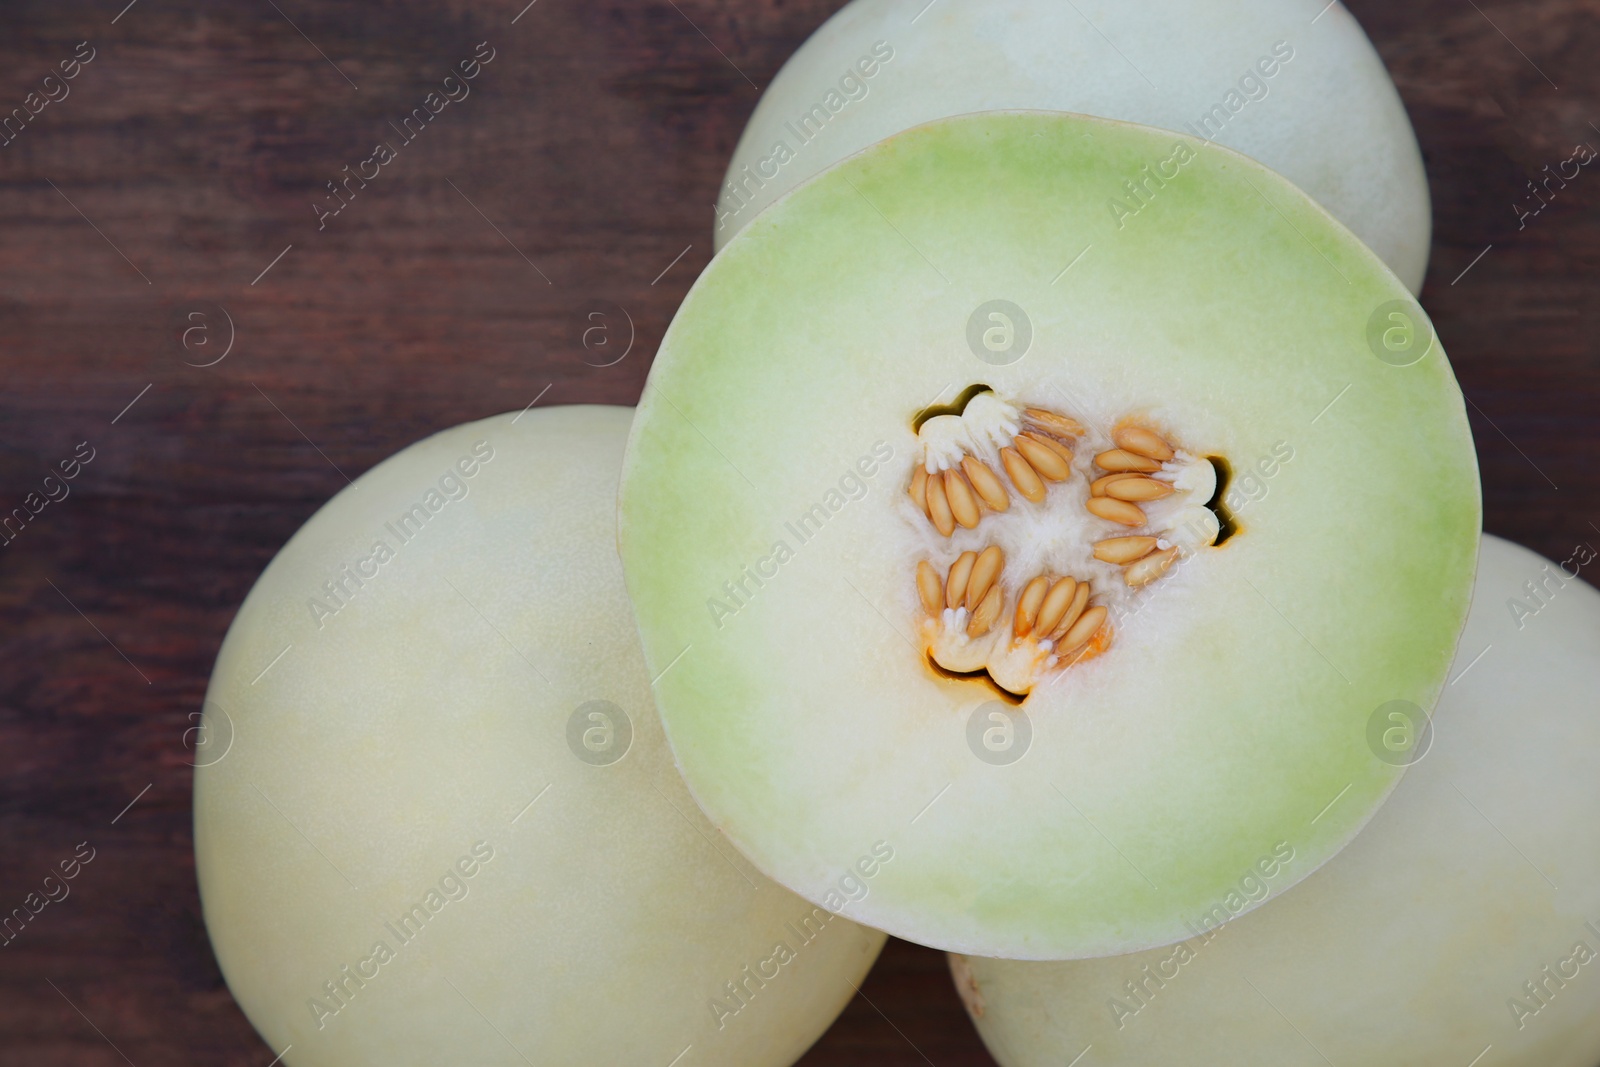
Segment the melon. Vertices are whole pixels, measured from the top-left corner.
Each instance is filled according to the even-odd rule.
[[[1401,715],[1386,727],[1389,757],[1415,764],[1388,803],[1350,848],[1281,899],[1224,926],[1216,915],[1194,914],[1188,940],[1152,952],[1092,961],[1038,964],[952,956],[958,987],[989,1049],[1004,1067],[1066,1064],[1092,1046],[1085,1063],[1125,1065],[1185,1062],[1294,1067],[1332,1063],[1387,1067],[1480,1063],[1486,1067],[1590,1067],[1600,1060],[1600,788],[1592,759],[1600,747],[1600,595],[1575,575],[1596,556],[1586,543],[1557,565],[1496,537],[1484,537],[1474,603],[1451,680],[1429,726],[1419,731]],[[1240,891],[1256,891],[1264,876],[1257,871]]]
[[[630,410],[571,406],[494,417],[440,432],[374,467],[315,514],[265,569],[227,633],[208,691],[195,787],[196,862],[207,929],[231,992],[266,1042],[293,1067],[462,1064],[790,1065],[850,1000],[885,937],[818,909],[760,875],[700,814],[674,770],[654,708],[615,553],[615,496]]]
[[[1191,133],[1248,154],[1298,184],[1381,256],[1413,292],[1420,291],[1430,246],[1431,207],[1422,158],[1402,103],[1377,53],[1345,7],[1318,0],[1091,0],[1074,4],[1045,0],[852,0],[806,41],[766,88],[734,152],[716,207],[715,242],[719,248],[779,195],[848,155],[914,125],[962,113],[1020,108],[1079,112]]]
[[[895,135],[797,188],[730,241],[697,282],[662,340],[632,429],[619,500],[622,559],[668,741],[700,807],[763,872],[824,908],[924,945],[1005,958],[1057,959],[1116,954],[1169,943],[1284,842],[1295,851],[1269,885],[1280,893],[1334,855],[1372,815],[1404,770],[1370,750],[1368,724],[1394,702],[1430,710],[1444,682],[1469,601],[1481,517],[1476,465],[1462,397],[1425,315],[1378,259],[1301,190],[1243,155],[1166,131],[1062,113],[1012,112],[948,118]],[[1143,208],[1108,210],[1126,178],[1149,173],[1163,184]]]

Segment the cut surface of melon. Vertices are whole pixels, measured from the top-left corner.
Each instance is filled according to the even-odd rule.
[[[1401,773],[1368,749],[1367,721],[1390,700],[1433,706],[1467,609],[1479,521],[1476,467],[1459,389],[1422,313],[1371,253],[1289,182],[1237,154],[1158,130],[1035,111],[952,118],[897,135],[794,191],[729,244],[697,283],[663,341],[632,432],[621,497],[622,557],[670,743],[696,800],[760,868],[809,899],[915,942],[1009,958],[1077,958],[1169,943],[1278,841],[1292,840],[1300,858],[1273,886],[1280,891],[1332,856],[1368,818]],[[1127,175],[1164,159],[1180,171],[1137,218],[1116,220],[1103,202]],[[840,881],[876,840],[892,843],[896,859],[848,894]],[[1153,483],[1120,500],[1121,473]],[[1053,594],[1053,630],[1038,619]]]
[[[1176,946],[1112,959],[1035,964],[952,956],[958,987],[989,1049],[1004,1067],[1059,1067],[1092,1044],[1092,1062],[1110,1065],[1223,1062],[1248,1067],[1310,1067],[1330,1063],[1387,1067],[1478,1062],[1489,1067],[1590,1067],[1600,1060],[1600,786],[1592,761],[1600,746],[1600,595],[1576,574],[1595,562],[1595,548],[1580,544],[1559,565],[1493,536],[1484,536],[1473,606],[1451,677],[1426,737],[1395,721],[1413,766],[1393,796],[1351,846],[1301,885],[1258,911],[1218,927],[1219,915],[1194,914],[1190,938]],[[1265,879],[1257,872],[1239,891],[1254,893]]]
[[[1017,108],[1070,111],[1193,133],[1249,155],[1298,184],[1374,249],[1414,293],[1420,290],[1430,248],[1431,208],[1422,160],[1408,117],[1379,56],[1347,9],[1318,0],[1143,0],[1066,4],[1048,0],[943,0],[927,7],[891,0],[853,0],[814,33],[769,83],[736,148],[718,202],[715,241],[719,248],[770,203],[796,184],[868,145],[926,121],[971,112]]]
[[[194,798],[197,868],[208,931],[231,991],[262,1037],[294,1067],[647,1063],[786,1066],[800,1056],[851,997],[885,938],[818,909],[759,875],[700,814],[675,772],[653,707],[614,549],[615,494],[630,410],[570,406],[491,418],[435,434],[373,468],[316,513],[271,562],[230,627],[209,687]]]

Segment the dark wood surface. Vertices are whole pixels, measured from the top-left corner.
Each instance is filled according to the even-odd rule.
[[[265,1064],[271,1059],[223,986],[200,921],[191,852],[189,752],[183,743],[227,623],[264,564],[325,498],[387,455],[434,430],[531,402],[635,402],[659,336],[710,253],[711,208],[725,162],[762,85],[839,0],[540,1],[513,24],[522,2],[233,0],[197,3],[10,1],[0,15],[0,112],[9,112],[85,39],[96,51],[63,100],[48,106],[0,155],[0,512],[18,505],[83,440],[95,450],[65,499],[48,505],[0,555],[0,906],[9,911],[82,839],[98,851],[66,901],[50,905],[0,957],[0,1065]],[[1598,177],[1585,172],[1520,232],[1514,210],[1529,177],[1600,138],[1600,5],[1569,0],[1351,0],[1410,107],[1431,175],[1436,231],[1424,298],[1468,396],[1485,482],[1487,528],[1559,560],[1600,535],[1600,418]],[[989,1063],[957,1002],[939,953],[893,941],[862,993],[803,1062],[818,1065]],[[497,50],[470,97],[448,110],[320,232],[311,204],[381,133],[485,39]],[[611,368],[585,363],[583,313],[607,300],[638,324],[633,353]],[[205,312],[213,347],[178,344],[185,314]],[[197,369],[225,340],[220,307],[233,317],[235,346],[219,365]]]

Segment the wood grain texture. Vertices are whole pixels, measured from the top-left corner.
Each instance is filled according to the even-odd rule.
[[[522,3],[398,0],[357,5],[290,1],[13,2],[0,15],[0,114],[11,109],[84,40],[96,53],[59,100],[0,150],[0,511],[10,510],[83,440],[95,450],[64,501],[49,504],[0,555],[0,907],[10,909],[80,840],[98,850],[64,902],[51,905],[0,953],[0,1065],[265,1065],[271,1058],[227,994],[200,923],[191,852],[189,753],[183,742],[226,625],[260,570],[295,529],[338,488],[397,449],[437,429],[528,403],[634,402],[671,313],[709,257],[712,208],[724,164],[762,85],[839,0],[540,1],[512,23]],[[1484,476],[1487,528],[1560,560],[1579,542],[1600,543],[1600,359],[1598,178],[1585,173],[1521,230],[1514,210],[1530,177],[1600,137],[1600,8],[1592,1],[1351,0],[1408,103],[1431,175],[1436,232],[1424,302],[1447,345],[1469,401]],[[990,1063],[961,1011],[938,953],[893,941],[857,999],[803,1062],[814,1066]],[[483,40],[497,50],[467,99],[451,106],[321,230],[311,203]],[[629,357],[607,368],[580,341],[594,307],[624,308],[638,329]],[[203,309],[219,342],[223,307],[235,323],[234,350],[214,368],[176,342],[188,312]]]

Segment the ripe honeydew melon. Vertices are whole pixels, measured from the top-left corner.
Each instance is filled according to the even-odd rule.
[[[632,431],[621,496],[621,555],[670,744],[699,804],[762,870],[810,900],[907,939],[952,950],[1035,959],[1107,955],[1171,942],[1282,840],[1296,850],[1271,887],[1285,889],[1335,854],[1369,818],[1401,773],[1368,747],[1368,721],[1392,700],[1432,708],[1466,614],[1480,522],[1476,466],[1461,395],[1421,312],[1378,259],[1289,182],[1238,154],[1159,130],[1034,111],[945,119],[893,137],[795,190],[733,240],[699,279],[662,342]],[[1155,202],[1119,230],[1102,207],[1123,176],[1156,159],[1181,168]],[[878,840],[896,853],[853,893],[841,887]]]
[[[1478,1063],[1482,1067],[1592,1067],[1600,1058],[1600,782],[1593,763],[1600,746],[1600,594],[1571,575],[1596,556],[1587,545],[1557,567],[1515,544],[1484,537],[1474,602],[1450,684],[1436,708],[1430,748],[1396,737],[1417,762],[1385,807],[1347,850],[1283,898],[1219,929],[1197,915],[1194,934],[1179,946],[1103,960],[1043,964],[952,956],[958,986],[987,1045],[1003,1067],[1060,1066],[1091,1046],[1085,1064],[1225,1063],[1248,1067],[1325,1067],[1326,1063],[1387,1067]]]
[[[674,770],[654,712],[614,549],[615,497],[629,410],[571,406],[492,418],[443,431],[377,466],[315,514],[267,567],[229,630],[210,685],[194,805],[197,865],[208,931],[232,993],[265,1040],[294,1067],[653,1064],[786,1065],[796,1060],[846,1004],[885,937],[820,911],[759,875],[701,816]]]
[[[767,87],[736,148],[718,203],[714,243],[719,248],[786,190],[862,148],[903,130],[938,118],[985,110],[1034,109],[1077,112],[1194,133],[1251,156],[1297,183],[1363,240],[1416,292],[1421,287],[1430,245],[1430,199],[1421,156],[1402,102],[1360,25],[1341,5],[1315,0],[938,0],[852,0],[809,38]],[[1137,203],[1126,190],[1110,189],[1103,196]]]

